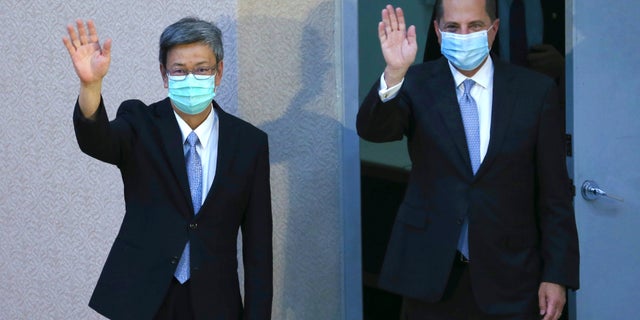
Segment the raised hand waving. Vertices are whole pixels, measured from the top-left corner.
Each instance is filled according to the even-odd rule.
[[[86,21],[86,29],[83,20],[76,20],[77,32],[71,24],[67,26],[69,37],[64,37],[63,42],[67,49],[71,58],[76,72],[80,80],[83,85],[89,85],[101,81],[107,73],[110,64],[111,56],[111,39],[107,39],[101,47],[94,22],[91,20]]]
[[[386,63],[385,74],[385,83],[390,87],[400,82],[406,73],[408,69],[415,60],[417,52],[416,33],[415,26],[411,25],[407,30],[403,10],[400,8],[395,8],[391,5],[387,5],[382,11],[382,20],[378,26],[378,31],[382,52]]]
[[[107,39],[101,47],[94,22],[90,20],[87,21],[86,26],[82,20],[76,20],[77,32],[71,24],[67,26],[69,37],[63,37],[63,42],[70,56],[75,70],[80,82],[80,89],[78,101],[81,110],[85,117],[92,118],[99,106],[101,99],[101,94],[102,80],[108,72],[111,58],[111,39]]]

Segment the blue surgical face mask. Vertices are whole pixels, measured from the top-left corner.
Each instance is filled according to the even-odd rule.
[[[182,80],[175,80],[179,77],[175,77],[168,75],[168,96],[179,110],[187,114],[193,115],[198,114],[205,110],[208,107],[215,96],[215,75],[212,76],[206,79],[196,79],[193,74],[189,74]]]
[[[467,34],[459,34],[440,31],[441,35],[441,52],[457,69],[468,71],[473,70],[481,64],[489,54],[488,37],[488,30],[481,31]]]

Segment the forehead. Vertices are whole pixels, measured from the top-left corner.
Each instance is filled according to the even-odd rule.
[[[169,66],[177,64],[184,65],[194,65],[206,63],[215,64],[216,60],[213,50],[207,44],[196,42],[198,43],[194,43],[177,45],[171,48],[167,53],[167,65]]]
[[[453,23],[466,24],[475,21],[481,21],[490,22],[490,18],[486,11],[486,0],[442,0],[443,8],[443,13],[441,23]]]

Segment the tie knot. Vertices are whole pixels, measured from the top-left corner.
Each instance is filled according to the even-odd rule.
[[[463,81],[464,89],[464,94],[470,94],[470,92],[471,88],[475,85],[475,81],[471,79],[467,79]]]
[[[199,140],[197,135],[193,130],[188,136],[186,140],[187,142],[191,147],[195,147],[197,143]]]

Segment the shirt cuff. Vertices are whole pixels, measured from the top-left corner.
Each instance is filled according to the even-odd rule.
[[[384,79],[384,72],[381,76],[380,81],[380,87],[378,92],[379,96],[382,101],[382,102],[386,102],[396,97],[404,81],[404,78],[397,84],[390,88],[387,88],[387,85]]]

